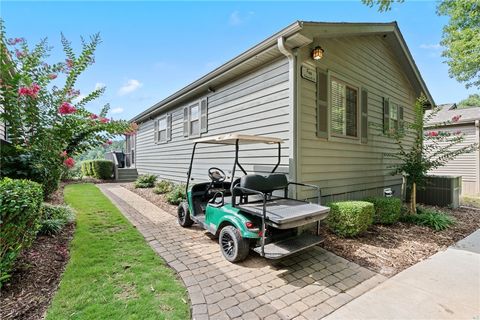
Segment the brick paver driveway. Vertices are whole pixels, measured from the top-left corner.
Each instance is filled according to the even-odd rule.
[[[237,264],[228,263],[223,257],[216,240],[212,238],[202,229],[195,227],[185,229],[178,226],[175,217],[132,192],[118,185],[112,184],[101,184],[100,188],[120,209],[123,213],[140,231],[151,246],[180,276],[188,290],[192,308],[192,318],[196,320],[209,319],[319,319],[384,281],[384,277],[335,255],[319,247],[313,248],[279,261],[266,260],[252,252],[245,262]]]

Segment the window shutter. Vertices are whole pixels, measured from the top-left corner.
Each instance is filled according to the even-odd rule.
[[[166,141],[170,141],[172,138],[172,114],[167,114],[166,119]]]
[[[183,135],[186,137],[190,136],[189,135],[189,111],[188,107],[184,107],[183,114]]]
[[[317,73],[317,136],[321,138],[328,138],[328,78],[327,73],[322,70],[318,70]]]
[[[390,128],[389,127],[390,108],[389,107],[389,98],[385,98],[384,96],[383,101],[383,125],[384,133],[388,133]]]
[[[158,124],[158,120],[154,120],[154,142],[157,143],[158,143],[158,131],[159,129]]]
[[[361,96],[361,143],[366,144],[368,141],[368,92],[366,89],[362,89]]]
[[[403,120],[404,114],[404,110],[403,106],[398,106],[398,124],[399,130],[401,134],[404,132],[404,118]]]
[[[200,105],[200,132],[202,133],[206,133],[208,130],[208,103],[207,98],[205,98],[201,100]]]

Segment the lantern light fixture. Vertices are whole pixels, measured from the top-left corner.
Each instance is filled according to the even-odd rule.
[[[313,59],[315,60],[319,60],[323,58],[325,50],[324,52],[324,50],[321,46],[317,46],[312,50],[311,54]]]

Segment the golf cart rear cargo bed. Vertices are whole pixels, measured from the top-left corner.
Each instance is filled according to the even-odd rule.
[[[329,209],[330,208],[319,205],[292,199],[275,199],[266,202],[266,223],[280,229],[284,229],[291,228],[311,222],[322,220],[328,215]],[[238,204],[237,207],[246,212],[261,217],[263,216],[263,201],[257,201],[243,204]]]
[[[283,240],[265,245],[264,250],[264,257],[270,259],[278,259],[292,254],[308,248],[323,242],[323,238],[312,234],[305,233],[301,235],[296,237]],[[261,246],[254,248],[253,250],[261,255],[262,255]]]

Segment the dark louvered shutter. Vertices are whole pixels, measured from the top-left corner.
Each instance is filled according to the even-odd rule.
[[[317,136],[321,138],[328,138],[328,77],[326,72],[322,70],[318,70],[317,73]]]
[[[404,110],[403,106],[398,106],[398,116],[399,130],[402,135],[404,132]]]
[[[368,92],[366,89],[362,89],[361,96],[361,143],[366,144],[368,141]]]
[[[172,114],[167,114],[166,119],[166,141],[170,141],[172,138]]]
[[[154,143],[158,143],[158,131],[159,129],[158,124],[158,120],[155,119],[154,122]]]
[[[200,132],[202,133],[206,133],[208,130],[208,107],[207,98],[205,98],[201,100],[200,105]]]
[[[188,107],[184,107],[183,114],[183,135],[186,137],[190,136],[189,135],[189,111]]]
[[[390,115],[389,98],[385,98],[384,96],[383,101],[383,127],[384,133],[388,134],[389,132],[389,123]]]

